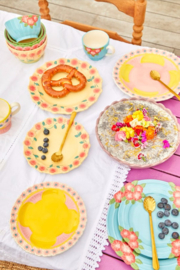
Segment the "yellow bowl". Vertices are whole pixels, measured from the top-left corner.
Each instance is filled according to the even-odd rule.
[[[44,53],[47,43],[47,37],[45,41],[40,47],[39,47],[35,49],[31,50],[20,51],[13,48],[9,46],[7,42],[6,43],[8,48],[14,56],[24,63],[30,64],[31,63],[37,62],[42,56]]]

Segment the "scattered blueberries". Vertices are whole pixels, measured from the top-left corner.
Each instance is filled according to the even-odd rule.
[[[163,204],[167,204],[168,202],[168,200],[164,198],[162,198],[161,201]]]
[[[172,222],[169,220],[165,220],[165,222],[164,222],[166,226],[171,226]]]
[[[165,226],[166,225],[162,222],[161,221],[158,225],[159,228],[163,229]]]
[[[169,217],[170,213],[167,209],[166,211],[165,209],[164,214],[166,217]]]
[[[43,147],[42,146],[38,146],[38,150],[41,151],[43,150]]]
[[[173,232],[172,235],[173,240],[174,239],[178,239],[179,238],[179,234],[177,232]]]
[[[160,209],[164,208],[164,204],[162,203],[158,203],[157,207],[158,205],[158,209],[159,207]]]
[[[173,229],[178,229],[179,226],[177,222],[173,222],[171,225]]]
[[[164,239],[165,238],[165,234],[163,233],[159,233],[159,235],[158,235],[160,239]]]
[[[38,147],[38,150],[44,152],[42,153],[46,154],[48,151],[47,147],[49,146],[49,139],[45,137],[43,140],[44,144],[43,142],[43,147],[41,146]],[[47,129],[44,129],[43,133],[46,135],[47,135],[51,132]],[[43,155],[41,157],[42,160],[45,160],[47,158],[45,157],[47,156]]]
[[[49,130],[48,129],[44,129],[44,132],[42,132],[46,135],[50,134],[49,133]]]
[[[176,209],[174,209],[171,211],[172,215],[177,216],[179,215],[179,211]]]
[[[161,218],[165,215],[164,214],[162,211],[159,211],[157,214],[158,217]]]
[[[169,233],[169,229],[165,227],[165,228],[162,229],[162,233],[166,235]]]
[[[48,149],[47,148],[43,148],[42,152],[45,153],[49,152],[48,151]]]
[[[158,236],[160,239],[164,239],[167,234],[168,236],[169,230],[170,229],[166,228],[171,226],[173,229],[177,229],[179,228],[179,224],[176,222],[172,222],[168,219],[163,222],[160,222],[158,225],[159,228],[163,230],[162,231]],[[172,205],[168,204],[168,200],[165,198],[161,198],[161,202],[160,202],[157,204],[158,208],[163,209],[164,207],[164,212],[161,211],[157,212],[157,216],[160,218],[165,217],[163,216],[169,217],[170,215],[171,206]],[[178,209],[172,209],[171,214],[174,216],[178,216],[179,214],[179,213]],[[179,233],[175,232],[172,233],[172,238],[174,239],[178,239],[179,237]]]
[[[171,210],[171,206],[169,204],[165,204],[164,207],[165,210]]]
[[[45,142],[43,145],[44,147],[48,147],[49,145],[49,144]]]

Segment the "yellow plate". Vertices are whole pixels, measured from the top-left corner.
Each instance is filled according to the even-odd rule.
[[[113,73],[113,77],[116,84],[122,91],[132,97],[141,97],[153,99],[156,101],[161,101],[169,99],[174,96],[164,86],[157,81],[153,80],[150,75],[150,70],[155,70],[159,72],[162,81],[175,91],[176,93],[180,93],[180,59],[173,54],[168,52],[155,49],[139,49],[139,50],[131,52],[119,59],[114,68]]]
[[[86,216],[86,210],[83,201],[75,191],[69,186],[55,182],[45,182],[47,183],[42,183],[29,188],[24,192],[20,196],[13,207],[11,214],[11,233],[18,245],[19,245],[26,251],[39,256],[53,256],[65,251],[74,245],[82,234],[85,228],[87,219]]]
[[[42,66],[38,68],[35,72],[30,78],[30,82],[28,88],[32,99],[41,109],[49,111],[56,114],[71,114],[72,110],[77,112],[85,110],[95,103],[102,91],[102,80],[96,68],[92,67],[89,63],[81,61],[77,59],[68,59],[62,58],[55,61],[47,62]],[[54,98],[46,94],[42,86],[41,82],[41,78],[44,71],[60,64],[65,64],[74,67],[79,71],[84,74],[87,80],[86,87],[82,90],[78,92],[71,92],[66,96],[62,98]],[[67,76],[67,73],[63,72],[54,75],[53,80],[57,80]],[[71,82],[75,85],[79,83],[74,77]],[[53,87],[53,89],[58,91],[62,90],[62,86],[58,87]]]
[[[62,155],[63,153],[63,159],[59,162],[53,162],[51,159],[52,154],[58,151],[62,141],[69,122],[69,119],[61,117],[56,118],[49,118],[37,124],[28,132],[26,137],[24,141],[24,154],[30,166],[31,166],[41,172],[52,174],[66,173],[80,166],[87,156],[89,151],[90,146],[89,137],[88,133],[85,131],[84,127],[76,122],[72,125],[63,148]],[[45,137],[49,139],[49,146],[47,147],[48,151],[46,154],[38,150],[39,145],[43,147],[43,140]],[[47,128],[50,132],[49,135],[44,135],[43,130]],[[45,154],[46,159],[42,161],[41,157]]]

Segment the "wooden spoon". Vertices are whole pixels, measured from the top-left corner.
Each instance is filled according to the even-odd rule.
[[[63,158],[62,150],[67,137],[68,133],[75,118],[77,113],[76,112],[72,112],[68,126],[62,142],[60,147],[59,151],[54,153],[51,157],[51,160],[54,162],[58,162],[62,160]]]
[[[166,87],[173,95],[177,97],[178,100],[180,100],[180,96],[174,91],[164,83],[160,80],[160,75],[158,71],[152,70],[150,73],[151,78],[158,81]]]
[[[144,201],[143,206],[144,204],[144,209],[149,213],[150,223],[151,236],[152,246],[152,255],[153,263],[152,261],[153,268],[154,270],[158,270],[159,268],[159,264],[156,248],[154,233],[153,226],[152,216],[151,213],[155,210],[156,206],[156,203],[153,197],[149,196],[145,198]]]

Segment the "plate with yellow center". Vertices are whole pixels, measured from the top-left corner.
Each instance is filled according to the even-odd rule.
[[[29,130],[23,143],[24,145],[24,155],[29,165],[34,168],[40,172],[49,174],[53,175],[54,174],[66,173],[80,166],[87,156],[90,148],[89,135],[81,124],[74,122],[71,127],[67,137],[62,151],[63,157],[61,161],[57,162],[53,162],[51,159],[52,154],[58,151],[61,144],[69,122],[68,118],[59,117],[57,118],[48,118],[43,121],[36,124],[34,126],[31,130]],[[48,146],[44,147],[44,140],[46,137],[48,140]],[[46,148],[47,153],[43,153],[43,151],[38,149],[41,145],[42,149]],[[49,134],[45,136],[44,129],[49,130]],[[41,157],[45,155],[45,159]]]
[[[38,184],[25,190],[16,201],[12,209],[10,224],[12,235],[18,245],[26,251],[38,256],[53,256],[61,253],[72,247],[82,235],[85,228],[87,219],[85,206],[82,199],[80,197],[72,188],[64,184],[53,182],[47,182]]]
[[[122,91],[132,97],[141,97],[153,99],[156,101],[161,101],[169,99],[174,96],[159,82],[152,79],[150,75],[151,70],[155,70],[159,72],[162,81],[166,84],[178,94],[180,91],[180,59],[172,53],[156,49],[139,49],[123,56],[116,64],[113,70],[113,77],[116,84]]]
[[[79,112],[87,109],[96,102],[100,95],[102,91],[102,80],[96,68],[92,66],[87,62],[81,61],[77,59],[71,59],[61,58],[54,61],[50,61],[46,63],[42,66],[36,69],[36,70],[30,78],[30,80],[28,88],[31,98],[41,109],[49,111],[55,114],[70,114],[74,111]],[[44,72],[48,69],[54,68],[59,64],[73,66],[71,67],[75,68],[85,76],[87,80],[86,86],[83,90],[76,92],[71,92],[64,97],[60,98],[54,98],[48,95],[45,91],[41,83],[41,78]],[[56,73],[52,78],[52,80],[58,80],[65,77],[69,74],[64,72]],[[76,85],[80,83],[76,78],[72,78],[72,85]],[[57,91],[61,91],[63,89],[62,85],[57,87],[52,88]]]

